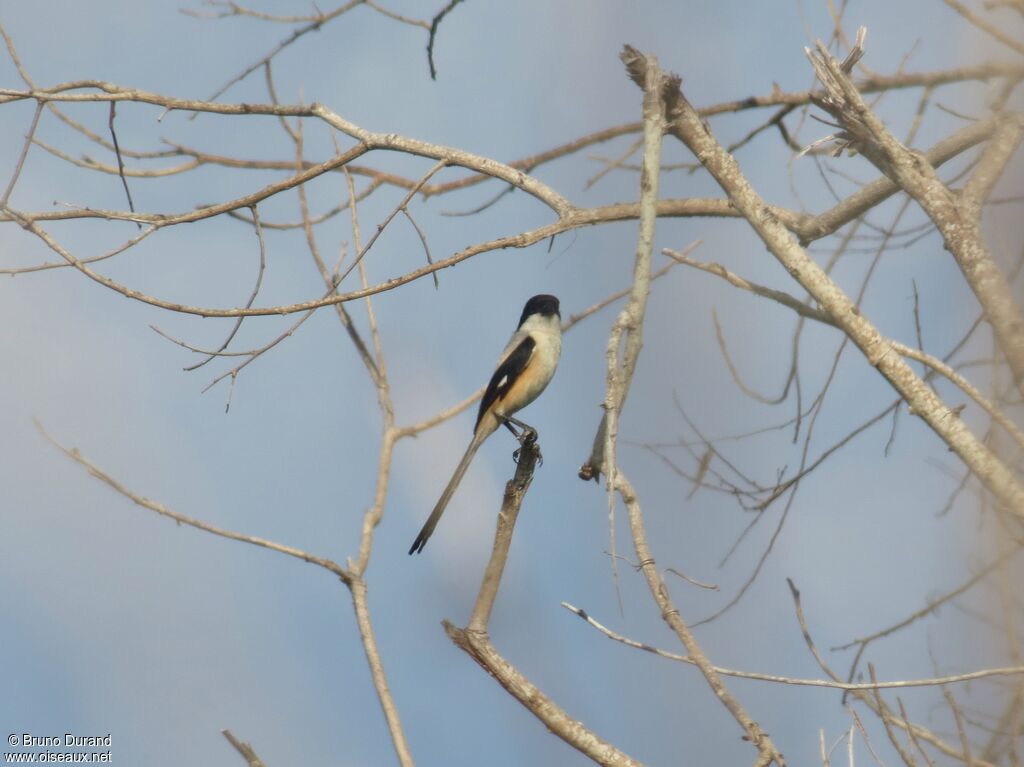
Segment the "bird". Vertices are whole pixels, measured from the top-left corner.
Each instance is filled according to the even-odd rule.
[[[561,324],[558,298],[547,293],[532,296],[525,304],[517,328],[502,353],[481,400],[471,441],[449,482],[409,550],[408,554],[421,553],[476,453],[486,439],[504,424],[522,444],[530,436],[536,439],[536,430],[511,416],[534,401],[545,389],[554,375],[561,354]]]

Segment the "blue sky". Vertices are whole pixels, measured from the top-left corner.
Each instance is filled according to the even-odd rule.
[[[0,478],[0,609],[5,617],[0,724],[9,732],[111,734],[115,764],[216,765],[237,762],[220,729],[252,742],[267,764],[388,764],[394,757],[358,640],[347,591],[325,571],[275,554],[176,526],[118,496],[45,444],[31,417],[137,492],[190,516],[342,561],[356,552],[363,511],[371,501],[380,423],[372,387],[333,313],[324,310],[238,378],[227,414],[225,385],[200,393],[225,364],[182,372],[195,359],[152,332],[150,324],[202,347],[218,343],[228,323],[171,315],[122,298],[66,269],[1,279]],[[604,127],[638,119],[640,96],[617,60],[623,42],[658,55],[697,106],[812,84],[802,47],[832,30],[824,2],[461,4],[444,22],[436,42],[437,82],[426,73],[425,34],[361,7],[308,37],[274,61],[281,101],[317,100],[361,126],[513,160]],[[604,385],[603,352],[614,311],[606,309],[566,337],[561,369],[547,393],[522,416],[540,430],[546,459],[529,493],[490,630],[498,649],[569,712],[639,760],[715,764],[749,761],[752,751],[695,671],[609,642],[558,606],[568,600],[633,638],[676,650],[638,574],[621,566],[622,615],[610,576],[604,494],[574,477],[596,428]],[[874,428],[804,483],[767,566],[739,607],[697,633],[714,663],[763,672],[820,677],[799,636],[784,578],[796,580],[819,645],[828,647],[896,621],[961,580],[983,557],[991,537],[968,501],[937,519],[960,467],[929,431],[903,412],[894,449],[884,457],[889,421]],[[584,764],[449,642],[439,621],[466,621],[486,556],[511,449],[501,434],[482,450],[425,554],[412,560],[404,554],[467,441],[473,416],[465,415],[397,447],[391,490],[367,578],[378,641],[414,755],[421,764]],[[793,401],[773,409],[749,401],[733,385],[714,339],[711,311],[716,308],[740,370],[763,391],[777,390],[787,371],[793,317],[703,274],[676,269],[653,288],[642,361],[623,420],[621,461],[640,492],[658,562],[720,585],[719,593],[671,585],[684,618],[704,618],[735,594],[766,545],[781,509],[773,509],[724,568],[718,563],[750,518],[729,499],[691,487],[636,444],[693,438],[671,403],[676,396],[709,434],[724,435],[788,419]],[[375,301],[400,424],[414,422],[456,402],[483,384],[528,295],[557,293],[567,317],[629,283],[637,224],[628,222],[561,235],[553,244],[486,254],[440,274],[378,297]],[[201,20],[181,14],[176,3],[12,3],[1,16],[31,75],[42,85],[88,78],[200,99],[287,36],[291,28],[244,19]],[[103,274],[162,297],[213,306],[244,303],[256,274],[256,238],[239,222],[217,220],[169,230],[103,266]],[[977,312],[941,244],[933,237],[887,255],[865,300],[865,312],[886,332],[913,343],[912,278],[919,281],[928,348],[942,354]],[[963,33],[944,4],[850,2],[847,27],[869,26],[867,65],[877,71],[930,69],[1003,53]],[[151,106],[119,106],[119,139],[124,147],[152,150],[163,138],[242,158],[292,159],[294,147],[274,120],[166,115]],[[795,765],[815,759],[819,727],[831,741],[852,724],[834,692],[732,681],[731,686]],[[435,257],[549,221],[549,212],[517,192],[477,217],[452,217],[499,190],[494,184],[413,205]],[[882,678],[931,675],[930,647],[948,673],[978,667],[997,652],[994,636],[947,613],[873,650]],[[656,248],[705,241],[696,256],[793,292],[785,274],[744,227],[734,222],[678,220],[659,223]],[[122,208],[118,178],[81,171],[34,148],[11,202],[24,211],[66,204]],[[738,155],[744,169],[769,201],[818,212],[832,203],[811,160],[795,164],[776,136],[765,134]],[[236,196],[281,177],[276,172],[205,169],[174,178],[130,181],[137,209],[174,212]],[[812,456],[889,402],[894,394],[848,349],[812,444]],[[636,199],[637,178],[621,170],[586,188],[599,165],[586,155],[616,156],[630,138],[537,169],[535,174],[581,206]],[[269,232],[263,306],[302,300],[323,290],[300,232]],[[722,447],[764,483],[799,460],[799,448],[779,433]],[[371,282],[393,277],[423,262],[418,237],[397,221],[366,259]],[[50,229],[81,258],[101,252],[135,233],[127,226],[86,221]],[[817,391],[838,345],[835,331],[810,327],[800,352],[807,391]],[[53,260],[37,240],[8,226],[0,243],[0,267]],[[673,172],[662,180],[665,197],[719,194],[707,177]],[[39,136],[78,155],[100,151],[45,114]],[[244,322],[238,348],[262,344],[292,322],[288,317]],[[352,238],[347,217],[337,217],[318,235],[328,264]],[[902,136],[917,105],[918,92],[883,101],[885,119]],[[387,189],[359,208],[364,237],[403,195]],[[325,211],[345,197],[343,181],[332,176],[309,185],[313,210]],[[932,108],[918,141],[924,147],[962,124]],[[3,136],[24,136],[32,105],[0,108]],[[763,114],[714,120],[723,143],[741,138]],[[431,163],[376,154],[364,162],[416,177]],[[323,160],[334,150],[325,127],[307,123],[307,156]],[[843,259],[835,279],[856,291],[871,255]],[[982,106],[982,88],[943,91],[940,100],[969,112]],[[229,89],[224,101],[266,101],[262,76]],[[298,219],[293,193],[260,207],[267,221]],[[98,132],[106,129],[106,106],[88,105],[74,113]],[[0,175],[14,167],[21,140],[0,146]],[[838,166],[860,180],[878,175],[859,157]],[[0,61],[2,87],[21,87],[9,60]],[[907,694],[924,722],[930,715],[925,694]],[[304,4],[267,4],[277,13],[308,13]],[[421,3],[392,4],[394,10],[424,16]],[[666,162],[690,159],[668,139]],[[620,517],[619,552],[628,557],[628,535]],[[800,135],[810,141],[828,130],[811,124]],[[365,333],[365,312],[351,308]]]

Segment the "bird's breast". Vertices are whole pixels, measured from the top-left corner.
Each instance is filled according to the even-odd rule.
[[[561,339],[559,334],[533,333],[535,345],[526,369],[503,397],[497,409],[501,415],[510,415],[534,401],[545,389],[553,376],[559,360],[561,349]]]

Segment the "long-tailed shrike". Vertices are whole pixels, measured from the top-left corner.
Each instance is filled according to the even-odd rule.
[[[554,375],[561,352],[561,327],[558,298],[543,294],[529,298],[524,308],[517,328],[502,354],[481,400],[473,436],[465,453],[428,519],[409,550],[409,554],[421,553],[480,445],[503,424],[522,442],[526,434],[535,433],[532,428],[512,417],[514,413],[531,403],[542,393]],[[512,425],[518,426],[522,431],[518,433]]]

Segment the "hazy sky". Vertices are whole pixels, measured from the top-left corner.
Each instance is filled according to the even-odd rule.
[[[253,744],[267,764],[388,764],[395,759],[356,633],[348,592],[324,570],[263,550],[176,526],[118,496],[44,443],[31,418],[138,492],[189,516],[343,561],[357,550],[362,514],[371,500],[380,426],[373,389],[334,313],[325,309],[239,376],[226,414],[227,382],[200,393],[229,363],[183,372],[196,358],[152,332],[150,324],[201,348],[218,344],[230,323],[168,314],[125,299],[66,269],[0,279],[0,487],[0,610],[4,616],[0,719],[6,733],[111,735],[115,765],[241,764],[219,732],[226,727]],[[397,133],[510,161],[605,127],[639,119],[640,95],[617,59],[623,42],[656,54],[697,105],[811,86],[804,46],[832,32],[825,2],[580,2],[463,3],[445,19],[436,42],[437,81],[428,78],[425,33],[360,7],[289,48],[273,64],[281,101],[319,101],[366,129]],[[562,365],[549,391],[522,416],[540,430],[545,457],[524,507],[490,631],[499,650],[574,716],[635,757],[651,764],[747,764],[753,751],[696,671],[609,642],[558,606],[568,600],[635,639],[677,650],[638,574],[621,564],[622,614],[610,575],[605,495],[574,476],[589,449],[604,391],[604,348],[614,311],[606,310],[566,335]],[[715,664],[750,670],[819,677],[799,635],[784,578],[795,579],[820,646],[828,647],[896,621],[962,579],[978,545],[969,504],[936,520],[961,467],[928,431],[903,411],[893,449],[883,457],[891,420],[878,424],[803,485],[764,570],[739,607],[697,633]],[[486,557],[513,444],[501,434],[482,450],[437,532],[420,558],[405,553],[469,438],[471,413],[397,448],[391,489],[367,578],[380,648],[415,757],[422,764],[584,764],[585,759],[550,734],[446,638],[439,621],[466,622]],[[702,619],[733,597],[766,547],[783,509],[774,506],[723,568],[719,562],[752,517],[728,497],[698,492],[639,444],[693,439],[673,399],[710,435],[727,435],[791,419],[794,400],[773,409],[750,401],[733,384],[714,339],[713,308],[745,377],[767,395],[777,393],[786,377],[793,318],[706,275],[677,269],[654,286],[641,364],[623,420],[621,461],[639,490],[659,563],[721,587],[714,593],[673,581],[673,594],[687,620]],[[630,222],[562,235],[552,244],[485,254],[440,275],[379,296],[375,304],[401,425],[452,405],[483,384],[530,294],[555,292],[567,317],[629,284],[637,224]],[[183,97],[202,98],[289,35],[291,26],[246,19],[195,19],[174,3],[109,2],[7,3],[0,18],[39,85],[92,78]],[[257,238],[240,222],[221,220],[173,228],[99,267],[103,274],[163,298],[210,306],[240,306],[250,294],[258,263]],[[884,259],[864,309],[885,331],[913,344],[912,277],[925,274],[921,301],[929,348],[943,354],[977,311],[940,243],[933,236]],[[952,13],[936,0],[848,3],[848,29],[869,26],[867,65],[880,72],[942,68],[973,60]],[[165,139],[246,159],[293,159],[295,148],[275,120],[234,120],[121,104],[117,118],[121,146],[148,151]],[[831,741],[852,724],[833,692],[729,683],[795,765],[816,759],[819,727]],[[500,191],[493,184],[412,206],[436,257],[550,221],[550,212],[518,192],[476,217],[452,217]],[[87,173],[34,147],[10,204],[26,211],[65,205],[124,208],[124,193],[116,176]],[[785,274],[742,225],[678,219],[658,224],[657,249],[704,240],[696,256],[792,291]],[[129,181],[137,210],[173,212],[232,198],[282,177],[279,172],[205,169],[181,176]],[[929,647],[951,673],[984,661],[989,635],[950,632],[937,620],[874,650],[880,677],[930,675]],[[769,201],[819,212],[832,202],[812,160],[795,165],[775,134],[766,133],[739,154],[744,169]],[[893,400],[892,391],[848,349],[813,440],[812,457]],[[537,169],[535,174],[580,206],[636,199],[637,175],[619,170],[587,188],[600,165],[587,156],[617,157],[630,137]],[[324,289],[300,231],[268,232],[263,306],[305,300]],[[724,444],[727,455],[766,483],[801,457],[788,432]],[[422,264],[420,241],[406,222],[395,222],[366,259],[371,283]],[[49,227],[79,258],[101,253],[136,233],[129,225],[88,222]],[[840,341],[835,331],[810,327],[800,350],[805,392],[817,392]],[[6,184],[34,110],[28,102],[0,108],[0,175]],[[38,240],[8,225],[0,238],[0,268],[54,260]],[[110,157],[45,113],[38,136],[76,156]],[[341,215],[320,229],[320,245],[330,265],[353,240],[349,220]],[[707,177],[676,172],[663,179],[663,196],[719,195]],[[262,317],[242,324],[237,349],[261,345],[294,320]],[[404,193],[386,189],[359,208],[364,238]],[[309,186],[314,213],[344,200],[344,179],[331,176]],[[913,92],[883,104],[895,132],[904,135],[920,94]],[[925,147],[962,124],[932,108],[916,145]],[[360,162],[418,177],[431,162],[377,154]],[[860,251],[842,262],[835,277],[855,292],[872,255]],[[260,206],[267,221],[297,221],[299,205],[293,192]],[[714,121],[723,143],[740,139],[766,114]],[[226,92],[224,101],[267,101],[259,72]],[[307,158],[321,160],[334,151],[326,128],[306,125]],[[86,104],[72,114],[105,136],[108,107]],[[388,9],[429,18],[432,4],[387,2]],[[839,166],[858,180],[878,175],[856,157]],[[9,58],[1,57],[2,88],[22,87]],[[309,13],[309,3],[266,3],[274,13]],[[946,105],[981,108],[950,89]],[[666,162],[691,160],[669,139]],[[633,555],[620,514],[619,553]],[[800,135],[810,141],[831,129],[809,124]],[[363,307],[350,307],[365,332]],[[835,241],[814,253],[823,263]]]

